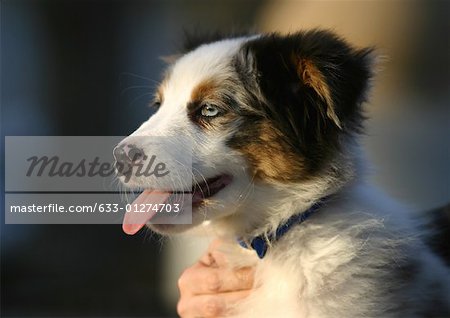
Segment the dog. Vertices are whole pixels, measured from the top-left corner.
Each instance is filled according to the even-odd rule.
[[[363,131],[364,109],[376,65],[376,55],[373,48],[356,48],[330,31],[318,29],[283,35],[277,33],[228,37],[189,38],[184,53],[171,57],[165,76],[157,90],[154,105],[158,110],[132,134],[121,142],[115,153],[116,160],[133,168],[133,163],[155,150],[173,149],[173,143],[190,144],[192,157],[192,184],[186,187],[183,182],[154,181],[150,178],[131,178],[128,187],[145,190],[135,202],[146,203],[155,201],[155,189],[160,189],[158,202],[163,203],[176,193],[187,192],[192,200],[192,224],[153,224],[148,217],[125,217],[123,228],[130,235],[146,225],[156,232],[167,235],[202,229],[229,241],[229,254],[236,266],[256,266],[255,288],[251,295],[236,306],[232,317],[445,317],[450,315],[450,273],[442,259],[425,244],[426,232],[420,220],[412,215],[409,210],[366,182],[367,164],[358,145],[358,137]],[[155,142],[154,136],[163,136],[167,142]]]

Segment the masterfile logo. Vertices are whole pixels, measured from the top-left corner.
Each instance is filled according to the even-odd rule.
[[[172,153],[163,153],[159,147],[151,148],[146,154],[136,151],[131,153],[140,154],[139,160],[123,161],[117,160],[119,149],[118,144],[125,138],[121,136],[88,136],[84,137],[70,136],[6,136],[5,144],[5,223],[18,224],[120,224],[124,218],[125,213],[158,213],[157,217],[152,218],[152,224],[191,224],[191,196],[190,191],[192,176],[191,154],[189,145],[171,149]],[[166,178],[165,184],[170,184],[175,179],[182,179],[187,188],[182,191],[176,191],[164,202],[154,206],[132,204],[138,195],[147,189],[139,184],[159,184]],[[159,144],[164,143],[164,137],[152,137],[152,141]],[[133,179],[133,186],[127,183]],[[150,189],[158,191],[158,187]],[[175,160],[174,151],[177,155]]]

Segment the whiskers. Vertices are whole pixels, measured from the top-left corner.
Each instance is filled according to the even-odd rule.
[[[239,195],[238,200],[239,204],[238,207],[242,205],[247,199],[254,191],[254,182],[255,174],[253,174],[252,177],[245,188]],[[245,168],[242,168],[244,174],[245,173],[246,173]]]
[[[133,99],[129,102],[127,102],[128,106],[132,106],[141,99],[146,96],[150,96],[151,94],[153,100],[154,91],[157,86],[159,82],[150,78],[133,73],[129,72],[122,72],[120,75],[120,86],[122,87],[124,82],[123,78],[130,78],[134,81],[139,81],[140,83],[130,85],[121,90],[120,95],[121,96],[128,99],[130,94]],[[149,104],[151,100],[147,100],[145,104]],[[137,97],[136,94],[140,94]]]
[[[112,188],[116,188],[120,194],[120,198],[121,202],[125,202],[127,204],[132,202],[136,196],[138,194],[144,190],[144,189],[137,188],[133,188],[133,189],[129,188],[120,180],[119,176],[115,175],[113,180],[111,181],[112,185]]]

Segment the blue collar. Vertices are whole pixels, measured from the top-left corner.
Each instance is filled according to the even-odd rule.
[[[275,233],[269,236],[263,235],[258,236],[252,239],[249,246],[244,240],[240,239],[239,238],[238,242],[242,247],[247,248],[251,248],[255,250],[257,254],[260,259],[264,258],[269,246],[268,247],[268,242],[273,243],[280,239],[284,235],[295,225],[300,224],[303,222],[321,207],[325,199],[321,199],[304,212],[292,216],[283,224],[278,227]]]

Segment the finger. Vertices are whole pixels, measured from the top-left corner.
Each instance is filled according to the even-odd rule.
[[[209,246],[206,254],[201,258],[201,262],[208,266],[215,267],[221,267],[229,265],[229,258],[230,254],[234,254],[241,249],[238,244],[234,241],[230,241],[218,239],[215,239]]]
[[[178,313],[182,318],[195,317],[213,318],[224,317],[232,313],[232,310],[235,304],[242,300],[250,294],[250,291],[237,291],[239,292],[224,293],[213,295],[200,295],[188,298],[187,299],[183,298],[178,302],[177,309]]]
[[[205,266],[215,266],[216,264],[216,262],[212,254],[209,251],[203,255],[202,256],[199,260],[200,263]]]
[[[229,269],[210,267],[204,266],[198,263],[185,271],[181,276],[179,282],[180,293],[186,293],[195,295],[237,291],[251,289],[253,285],[254,271],[254,267],[248,267],[237,269]]]
[[[225,264],[226,262],[226,257],[220,251],[220,246],[222,246],[226,242],[220,239],[214,239],[210,244],[208,247],[207,252],[201,257],[200,262],[207,266],[217,266],[220,264]]]
[[[210,274],[209,280],[204,281],[211,284],[205,288],[216,288],[216,292],[232,292],[252,289],[254,281],[254,267],[243,267],[245,268],[233,269],[227,269],[225,270],[220,268],[214,269],[214,273]]]
[[[199,283],[195,280],[198,280],[198,272],[202,270],[204,268],[209,268],[201,263],[202,262],[198,262],[193,265],[192,266],[185,269],[180,276],[178,280],[178,288],[181,296],[186,295],[192,295],[195,291],[195,286]]]

